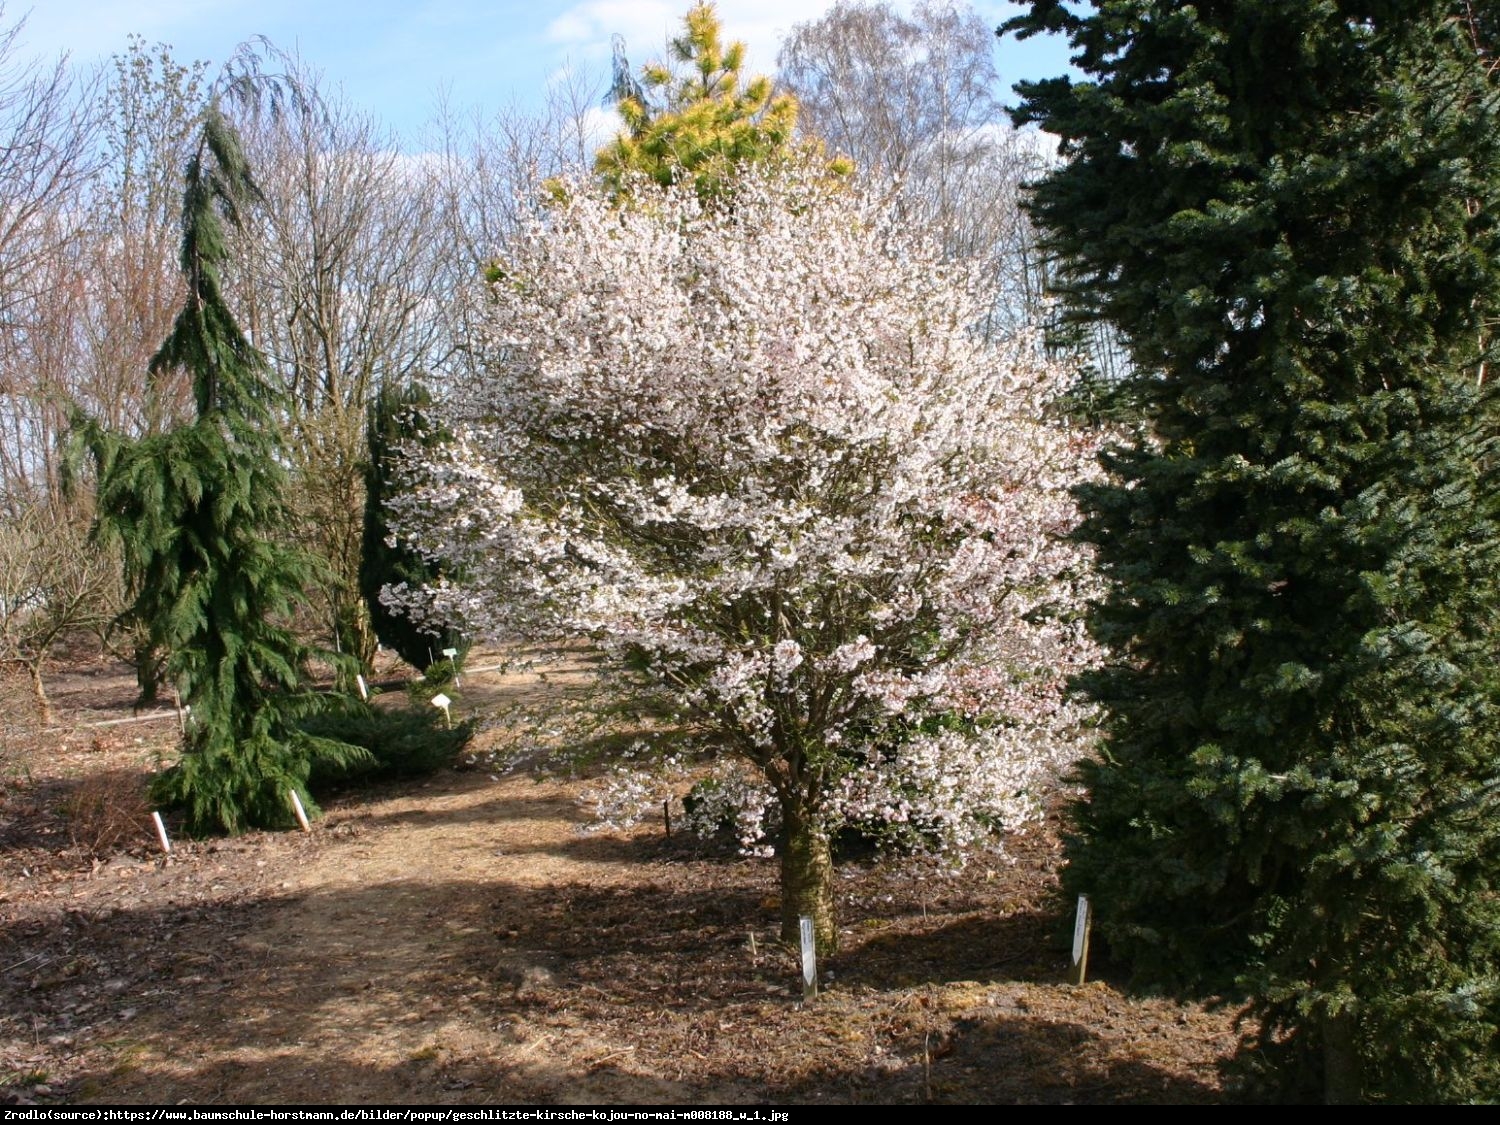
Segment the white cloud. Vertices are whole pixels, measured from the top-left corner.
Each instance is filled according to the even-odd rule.
[[[568,8],[550,22],[546,37],[577,55],[590,58],[609,58],[612,34],[624,36],[628,55],[634,69],[665,54],[667,39],[680,33],[691,0],[587,0]],[[746,42],[748,71],[753,74],[774,72],[778,43],[795,24],[816,19],[832,5],[832,0],[721,0],[716,5],[728,40]]]
[[[594,107],[585,112],[581,130],[585,139],[585,148],[589,151],[596,151],[615,137],[622,129],[621,121],[615,110],[598,107]]]
[[[609,55],[612,35],[619,34],[625,38],[633,63],[638,55],[642,62],[659,52],[667,34],[678,28],[685,8],[659,0],[586,0],[555,17],[547,27],[547,39],[572,53],[582,53],[588,56]]]

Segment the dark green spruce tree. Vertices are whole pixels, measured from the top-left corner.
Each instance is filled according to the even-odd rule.
[[[281,404],[262,357],[240,329],[225,300],[224,273],[229,260],[228,229],[259,198],[235,131],[214,100],[205,110],[200,146],[186,168],[181,263],[189,292],[170,334],[150,363],[152,374],[181,367],[193,375],[197,418],[173,430],[131,442],[86,424],[83,431],[98,470],[98,530],[120,541],[131,602],[126,616],[144,628],[153,649],[167,654],[167,678],[176,685],[189,712],[179,762],[158,776],[152,795],[159,803],[183,809],[190,834],[292,824],[291,790],[312,810],[306,783],[315,757],[350,763],[365,751],[302,733],[298,726],[324,702],[304,681],[310,650],[291,629],[290,620],[314,574],[312,562],[285,539],[289,517],[277,418]]]
[[[1036,0],[1001,32],[1069,34],[1084,79],[1022,83],[1019,119],[1060,136],[1064,163],[1035,189],[1032,207],[1062,268],[1062,292],[1075,316],[1112,323],[1130,348],[1138,431],[1106,455],[1107,480],[1083,490],[1085,528],[1109,585],[1090,622],[1112,659],[1079,686],[1103,707],[1104,748],[1087,768],[1065,882],[1093,897],[1099,934],[1142,978],[1186,989],[1248,993],[1261,1031],[1246,1048],[1280,1096],[1347,1101],[1453,1101],[1500,1098],[1500,887],[1500,590],[1500,525],[1493,332],[1500,318],[1500,106],[1464,3],[1292,0],[1196,4],[1102,0],[1091,7]]]
[[[392,544],[386,504],[398,486],[399,460],[403,447],[430,447],[442,439],[429,420],[430,396],[418,383],[406,386],[384,385],[369,406],[367,428],[368,462],[365,476],[366,494],[359,585],[379,641],[414,667],[425,669],[442,658],[443,650],[452,646],[462,654],[468,648],[455,629],[432,629],[406,614],[394,611],[382,603],[379,596],[386,586],[424,587],[442,577],[441,566],[400,543]]]

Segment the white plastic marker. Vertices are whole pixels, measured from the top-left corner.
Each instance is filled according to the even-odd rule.
[[[303,806],[297,793],[295,790],[290,790],[289,795],[296,816],[303,831],[310,832],[310,825]]]
[[[1091,910],[1087,895],[1080,895],[1078,900],[1069,977],[1070,983],[1077,985],[1085,984],[1091,922]]]
[[[817,997],[816,954],[813,920],[808,916],[800,916],[799,924],[804,991],[803,995],[804,1001],[811,1001]]]
[[[458,653],[457,648],[449,647],[442,650],[445,656],[451,664],[455,661]],[[461,680],[455,669],[454,681],[455,687],[461,687]]]
[[[356,682],[360,693],[363,700],[368,701],[369,695],[367,684],[362,674],[356,673]]]
[[[152,811],[152,816],[156,831],[161,845],[164,852],[170,853],[172,849],[160,812]]]
[[[432,705],[443,710],[445,717],[445,725],[451,729],[451,714],[449,709],[452,701],[449,697],[442,693],[435,694],[431,701]]]

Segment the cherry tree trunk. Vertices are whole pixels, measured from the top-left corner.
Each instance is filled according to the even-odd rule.
[[[806,916],[812,918],[818,955],[827,956],[837,952],[838,939],[833,892],[833,865],[829,841],[806,810],[782,803],[783,837],[780,849],[781,911],[781,938],[794,946],[799,944],[800,917]]]

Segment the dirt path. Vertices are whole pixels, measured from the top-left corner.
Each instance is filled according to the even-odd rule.
[[[211,971],[191,974],[182,983],[213,989],[211,1003],[189,990],[170,1005],[134,1019],[127,1083],[111,1084],[110,1099],[226,1102],[510,1101],[539,1095],[558,1101],[678,1100],[683,1092],[669,1085],[635,1083],[618,1067],[611,1082],[559,1083],[558,1056],[602,1055],[631,1049],[584,1035],[561,1042],[508,1018],[505,1009],[558,987],[559,958],[522,936],[538,906],[574,885],[601,888],[621,884],[621,866],[579,855],[576,802],[561,787],[515,778],[498,783],[472,772],[445,791],[428,788],[353,811],[336,811],[318,826],[319,839],[283,867],[279,909],[257,909]]]
[[[180,845],[169,860],[139,849],[89,864],[48,838],[45,783],[0,801],[0,1101],[157,1103],[644,1103],[1221,1101],[1216,1064],[1234,1044],[1229,1013],[1127,997],[1108,985],[1066,988],[1046,895],[1055,875],[1056,839],[1044,830],[1017,844],[1016,862],[952,879],[853,866],[842,870],[839,896],[848,930],[825,997],[804,1010],[791,957],[769,946],[775,913],[774,865],[707,851],[651,828],[584,836],[577,783],[468,770],[334,804],[313,830]],[[473,699],[537,688],[494,676],[470,687]]]

